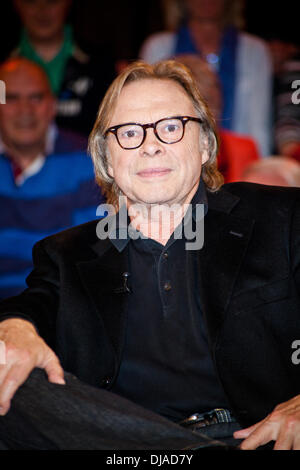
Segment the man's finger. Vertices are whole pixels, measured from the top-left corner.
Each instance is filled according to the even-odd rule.
[[[6,403],[4,403],[0,405],[0,416],[4,416],[9,410],[10,406],[10,402]]]
[[[25,368],[23,364],[18,365],[14,364],[8,370],[6,376],[3,381],[0,390],[0,414],[2,415],[6,414],[10,407],[10,403],[17,389],[24,383],[28,376],[31,368]]]
[[[248,427],[234,432],[233,436],[237,439],[244,439],[248,437],[252,433],[260,426],[266,421],[267,417],[262,420]]]
[[[275,430],[274,423],[273,424],[266,421],[266,422],[257,427],[240,445],[240,449],[245,450],[252,450],[269,442],[276,439],[274,439]]]
[[[295,450],[300,450],[300,432],[299,432],[294,436],[294,440],[292,445],[292,449]]]
[[[234,432],[233,437],[239,439],[244,439],[248,437],[261,423],[257,423],[247,428],[242,429]]]
[[[284,427],[282,427],[279,433],[278,437],[276,441],[273,449],[276,450],[291,450],[293,447],[294,436],[292,432],[290,432]]]
[[[0,365],[5,365],[6,363],[6,349],[5,342],[1,340],[0,341]]]
[[[3,399],[3,394],[5,394],[5,384],[6,378],[9,371],[9,367],[7,366],[5,366],[0,367],[0,416],[2,416],[6,414],[8,410],[10,405],[9,401],[5,401],[5,395]]]
[[[1,366],[0,364],[0,391],[1,389],[1,385],[4,381],[9,369],[9,365],[7,363],[5,366]]]
[[[64,385],[65,383],[64,376],[64,372],[60,364],[58,358],[57,360],[56,356],[49,361],[45,364],[44,368],[47,374],[49,382]]]

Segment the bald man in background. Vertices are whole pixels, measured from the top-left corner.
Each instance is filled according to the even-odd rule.
[[[31,251],[34,243],[45,236],[76,224],[86,222],[95,218],[97,205],[102,201],[101,192],[95,188],[92,164],[85,154],[86,140],[70,132],[60,131],[54,123],[56,112],[56,100],[52,92],[45,72],[38,65],[23,58],[16,58],[7,61],[0,66],[0,79],[5,83],[6,93],[6,103],[0,105],[0,209],[1,213],[0,230],[0,299],[19,293],[25,286],[25,278],[32,268]]]

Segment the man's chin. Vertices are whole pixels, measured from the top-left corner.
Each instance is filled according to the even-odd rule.
[[[139,204],[147,206],[153,206],[164,205],[171,206],[171,205],[176,203],[171,196],[165,195],[161,195],[157,194],[152,196],[152,197],[148,194],[143,197],[141,197],[131,204]]]
[[[37,139],[35,135],[35,137],[31,136],[28,135],[11,142],[16,149],[18,149],[26,151],[31,151],[29,150],[36,148],[44,146],[41,143],[41,139]]]

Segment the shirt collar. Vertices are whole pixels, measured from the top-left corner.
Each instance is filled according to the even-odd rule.
[[[45,156],[43,155],[38,155],[30,165],[23,170],[17,165],[12,161],[11,160],[12,169],[16,186],[20,186],[23,185],[26,180],[30,177],[40,172],[41,168],[44,166],[45,160]]]
[[[130,220],[128,215],[127,208],[125,202],[124,202],[119,211],[114,217],[114,222],[110,231],[109,232],[108,237],[119,252],[122,252],[129,243],[130,239],[141,238],[146,238],[139,232],[133,229],[130,225]],[[208,209],[208,202],[206,189],[202,178],[201,178],[196,192],[191,201],[192,207],[192,217],[196,222],[202,218],[202,212],[197,211],[197,205],[203,204],[204,208],[204,217],[207,213]]]

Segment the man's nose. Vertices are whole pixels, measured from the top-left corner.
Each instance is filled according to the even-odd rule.
[[[35,0],[34,5],[35,3],[35,7],[39,10],[45,10],[49,7],[50,3],[49,5],[49,0]]]
[[[33,106],[30,100],[25,98],[21,99],[20,99],[18,103],[18,108],[20,113],[27,113],[27,112],[31,113],[33,110]]]
[[[164,152],[164,148],[163,144],[156,136],[153,128],[148,128],[146,131],[146,136],[144,141],[140,148],[140,152],[142,156],[156,156],[161,154]]]

